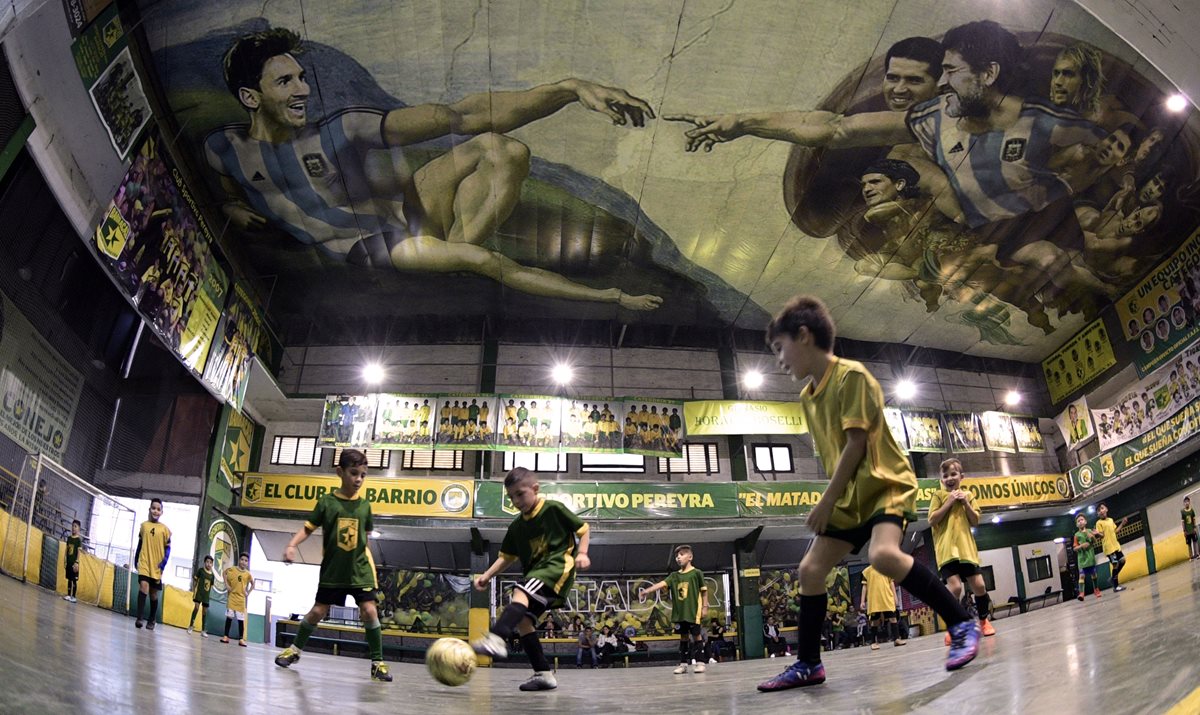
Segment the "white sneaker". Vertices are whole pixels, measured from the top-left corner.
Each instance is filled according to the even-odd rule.
[[[76,603],[77,601],[77,597],[72,596],[70,599],[72,603]]]
[[[190,635],[194,632],[194,627],[190,625],[187,629],[187,634]]]
[[[518,687],[522,691],[532,691],[551,690],[557,688],[557,682],[553,673],[548,671],[543,672],[537,672]]]
[[[773,653],[769,655],[769,658],[775,658],[777,654],[776,654]]]
[[[494,633],[489,632],[481,638],[471,643],[472,647],[477,654],[503,659],[507,657],[508,653],[504,639]]]
[[[686,674],[688,670],[687,664],[680,663],[673,671],[673,674]]]
[[[710,658],[708,661],[709,664],[716,664],[718,661],[714,658]]]
[[[71,598],[69,595],[65,595],[64,597],[63,595],[63,600],[70,602]]]
[[[706,665],[702,663],[698,663],[698,664],[693,665],[692,673],[703,673],[706,669]]]
[[[209,634],[205,631],[201,631],[201,634],[200,634],[202,638],[208,638],[209,636]]]

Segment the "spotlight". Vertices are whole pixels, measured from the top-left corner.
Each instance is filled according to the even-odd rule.
[[[382,366],[377,363],[371,363],[364,366],[362,370],[362,379],[368,384],[378,384],[384,380],[384,371]]]
[[[1087,509],[1087,513],[1092,514],[1094,514],[1096,510],[1095,506],[1088,506]]]
[[[902,380],[895,386],[895,394],[899,399],[904,400],[912,399],[916,395],[917,391],[916,385],[910,380]]]
[[[1009,407],[1014,407],[1020,403],[1022,397],[1020,393],[1014,390],[1009,390],[1004,398],[1004,404]]]
[[[750,370],[743,375],[743,385],[749,389],[757,389],[764,383],[764,375],[759,370]]]
[[[567,385],[573,380],[573,371],[572,367],[566,364],[560,363],[553,366],[551,373],[551,377],[558,385]]]
[[[998,524],[1002,521],[1000,515],[994,515],[991,520],[992,525],[993,524]]]
[[[1188,103],[1186,98],[1181,94],[1176,93],[1170,96],[1166,101],[1166,106],[1168,110],[1178,113],[1184,111],[1186,108]]]

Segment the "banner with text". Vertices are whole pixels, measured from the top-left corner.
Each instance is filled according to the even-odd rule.
[[[370,502],[374,516],[430,517],[435,518],[468,518],[472,516],[474,488],[472,480],[453,480],[390,478],[370,478],[365,482],[360,493]],[[339,488],[342,480],[335,476],[316,476],[252,473],[244,476],[240,503],[241,507],[285,510],[306,513],[310,512],[320,497]]]
[[[1098,319],[1078,333],[1068,342],[1042,362],[1043,372],[1053,403],[1057,403],[1073,392],[1078,391],[1117,362],[1102,319]]]
[[[1165,364],[1200,337],[1200,322],[1196,319],[1200,311],[1200,230],[1197,230],[1169,257],[1148,273],[1146,278],[1115,303],[1120,322],[1127,341],[1134,343],[1135,364],[1140,375],[1144,376]]]
[[[655,484],[612,482],[575,482],[567,483],[542,481],[540,490],[541,496],[561,502],[582,518],[600,520],[678,518],[726,518],[739,516],[737,486],[732,483]],[[478,481],[475,487],[475,517],[512,519],[519,513],[508,498],[501,481]]]
[[[82,376],[44,339],[4,293],[0,291],[0,431],[31,453],[42,453],[57,461],[62,461],[66,450],[83,384]]]
[[[807,432],[804,414],[799,402],[731,401],[713,401],[689,401],[684,404],[684,418],[687,436],[803,434]]]
[[[132,60],[127,37],[116,6],[113,5],[97,17],[94,23],[79,31],[71,49],[79,72],[97,114],[106,129],[115,151],[122,160],[127,157],[136,139],[152,116],[148,101]],[[68,12],[69,17],[86,17],[84,13]]]
[[[1125,390],[1105,408],[1090,410],[1095,424],[1101,450],[1108,450],[1145,433],[1165,422],[1200,394],[1200,344],[1192,344],[1169,364],[1163,366]]]
[[[1109,451],[1104,452],[1070,471],[1071,479],[1077,493],[1082,493],[1115,478],[1164,453],[1200,432],[1200,400],[1191,403],[1160,425],[1140,436]]]

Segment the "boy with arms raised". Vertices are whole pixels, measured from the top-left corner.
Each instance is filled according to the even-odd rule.
[[[707,600],[708,592],[703,572],[692,566],[693,552],[689,545],[676,546],[674,557],[680,569],[648,588],[639,589],[639,598],[644,600],[647,595],[663,589],[669,589],[672,602],[672,621],[680,637],[679,649],[680,659],[679,665],[673,670],[674,674],[686,674],[689,661],[693,664],[693,673],[703,673],[706,669],[704,662],[704,647],[701,620],[708,607]]]
[[[361,450],[343,449],[336,470],[342,486],[320,498],[306,522],[293,536],[285,549],[283,560],[292,564],[298,557],[297,547],[319,528],[323,530],[323,548],[318,587],[313,607],[303,618],[293,643],[275,658],[276,665],[286,668],[300,659],[301,651],[318,625],[328,614],[331,605],[343,606],[347,596],[353,596],[359,608],[371,660],[371,680],[392,682],[388,666],[383,662],[382,631],[377,608],[377,574],[368,544],[368,536],[373,530],[371,504],[359,493],[367,475],[367,457]]]
[[[205,627],[210,600],[211,589],[215,581],[215,574],[213,570],[213,556],[206,555],[204,559],[204,567],[193,576],[193,610],[189,621],[188,634],[193,633],[197,613],[201,611],[200,632],[202,637],[208,637]]]
[[[158,595],[162,588],[161,578],[169,557],[171,532],[166,526],[159,521],[163,512],[163,502],[155,497],[150,503],[148,520],[142,523],[134,559],[138,575],[139,590],[135,615],[137,628],[146,627],[149,631],[155,628],[158,605]],[[148,595],[150,600],[149,618],[144,623],[141,616]]]
[[[910,465],[894,440],[883,416],[884,396],[879,384],[861,364],[834,356],[835,325],[825,305],[816,297],[796,296],[767,326],[767,338],[782,367],[797,379],[812,379],[801,393],[801,402],[812,437],[831,482],[808,516],[807,525],[817,536],[799,566],[798,659],[787,670],[757,687],[765,692],[824,683],[826,676],[820,654],[821,632],[828,604],[824,576],[846,556],[871,541],[868,557],[871,565],[932,608],[948,625],[953,639],[945,666],[949,670],[959,669],[976,657],[980,630],[963,607],[935,575],[899,548],[907,521],[915,518],[917,479]]]
[[[497,658],[507,658],[506,641],[515,629],[534,669],[534,675],[519,686],[522,691],[551,690],[558,686],[534,626],[543,613],[560,605],[573,584],[576,569],[588,569],[589,526],[562,504],[539,496],[540,486],[535,474],[519,466],[506,475],[504,485],[511,502],[521,512],[510,525],[501,546],[499,556],[486,571],[474,579],[475,588],[483,592],[492,578],[519,558],[526,580],[513,589],[510,601],[487,635],[471,644],[477,653]]]
[[[1098,508],[1099,517],[1096,523],[1096,531],[1100,536],[1102,549],[1109,561],[1112,575],[1113,591],[1118,592],[1125,590],[1125,587],[1119,585],[1119,573],[1124,568],[1126,560],[1121,548],[1117,535],[1118,530],[1126,525],[1128,517],[1123,518],[1119,524],[1109,517],[1106,503],[1101,503]]]
[[[961,488],[963,475],[961,462],[956,458],[948,458],[940,464],[942,489],[932,493],[928,518],[933,534],[939,573],[956,599],[961,599],[965,583],[971,587],[983,637],[995,635],[995,630],[989,619],[991,604],[980,568],[978,549],[970,529],[979,523],[980,513],[974,506],[972,492]],[[946,639],[949,646],[950,636],[948,632]]]

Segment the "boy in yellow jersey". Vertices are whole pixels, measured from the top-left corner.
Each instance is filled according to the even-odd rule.
[[[248,570],[249,558],[248,553],[241,553],[239,559],[238,566],[226,568],[223,576],[228,592],[226,615],[222,643],[230,643],[229,632],[232,622],[236,619],[238,623],[238,633],[237,637],[239,646],[246,647],[245,633],[247,613],[248,608],[247,603],[248,596],[254,587],[254,579]]]
[[[140,629],[145,625],[148,631],[155,628],[158,605],[158,595],[162,588],[162,575],[169,557],[171,533],[167,526],[159,521],[163,512],[163,502],[155,497],[150,503],[148,520],[142,523],[134,559],[138,575],[139,590],[135,615],[135,626]],[[143,622],[141,616],[148,595],[150,600],[150,608],[147,621]]]
[[[1128,517],[1123,518],[1119,524],[1109,517],[1106,503],[1101,503],[1098,508],[1099,517],[1095,525],[1096,531],[1100,534],[1102,549],[1110,564],[1113,592],[1125,591],[1125,587],[1119,585],[1119,573],[1124,568],[1126,560],[1121,548],[1117,535],[1118,530],[1124,527],[1128,521]]]
[[[686,674],[689,662],[693,665],[693,673],[703,673],[706,669],[703,656],[704,648],[701,621],[708,608],[707,598],[708,592],[702,571],[692,566],[693,552],[689,545],[682,545],[675,548],[674,558],[680,569],[650,587],[639,589],[639,599],[644,600],[647,595],[668,588],[672,603],[672,621],[680,637],[679,648],[680,661],[673,674]]]
[[[523,691],[551,690],[557,688],[557,682],[544,652],[535,627],[537,620],[547,611],[560,606],[572,587],[576,569],[588,569],[589,526],[560,502],[539,497],[540,485],[534,473],[519,467],[507,473],[503,483],[513,506],[521,512],[509,526],[500,549],[499,556],[485,572],[474,579],[475,590],[484,591],[492,578],[517,560],[521,560],[525,581],[512,589],[511,599],[486,635],[471,644],[476,652],[496,658],[507,658],[507,640],[515,630],[533,668],[534,675],[518,687]]]
[[[200,630],[201,636],[207,638],[206,623],[210,599],[211,589],[215,582],[215,574],[213,570],[213,556],[205,555],[204,560],[204,566],[193,577],[193,599],[194,607],[189,621],[188,634],[193,633],[195,621],[198,612],[201,612]]]
[[[995,630],[990,621],[990,600],[980,568],[978,549],[970,529],[979,524],[980,512],[974,507],[972,492],[961,488],[963,475],[961,462],[955,458],[948,458],[940,464],[942,489],[932,493],[928,519],[933,532],[935,551],[940,574],[956,599],[961,599],[965,582],[972,589],[982,636],[995,636]]]
[[[339,488],[321,497],[305,523],[293,536],[284,551],[283,560],[292,564],[298,557],[297,547],[319,528],[323,530],[323,549],[318,586],[314,606],[303,618],[293,643],[276,657],[275,664],[285,668],[298,661],[302,650],[320,622],[327,617],[331,605],[344,606],[347,596],[353,596],[359,608],[372,665],[371,679],[390,683],[393,679],[383,659],[382,632],[377,606],[378,583],[375,566],[368,544],[368,536],[374,529],[371,505],[360,493],[367,474],[367,457],[362,451],[347,448],[341,454],[336,471],[342,483]]]
[[[951,671],[967,665],[978,653],[979,629],[964,608],[934,574],[900,549],[907,521],[916,518],[917,479],[910,464],[894,440],[883,416],[884,396],[878,382],[860,363],[836,357],[833,353],[836,328],[825,304],[813,296],[796,296],[767,326],[767,339],[781,366],[799,380],[812,380],[801,393],[801,403],[814,445],[830,478],[826,491],[807,517],[807,527],[817,536],[799,565],[798,660],[784,672],[757,687],[766,692],[824,683],[826,677],[820,654],[822,629],[828,606],[825,575],[845,557],[870,541],[869,564],[931,607],[949,626],[953,641],[944,667]]]
[[[67,583],[67,594],[63,599],[73,603],[77,602],[77,592],[79,568],[79,557],[82,549],[81,522],[77,519],[72,521],[72,531],[66,542],[65,567],[65,575]]]
[[[886,625],[887,638],[893,641],[894,646],[903,646],[907,642],[900,637],[898,630],[897,608],[894,582],[869,565],[863,572],[862,594],[860,607],[868,614],[868,625],[870,629],[871,649],[878,651],[880,638]]]

